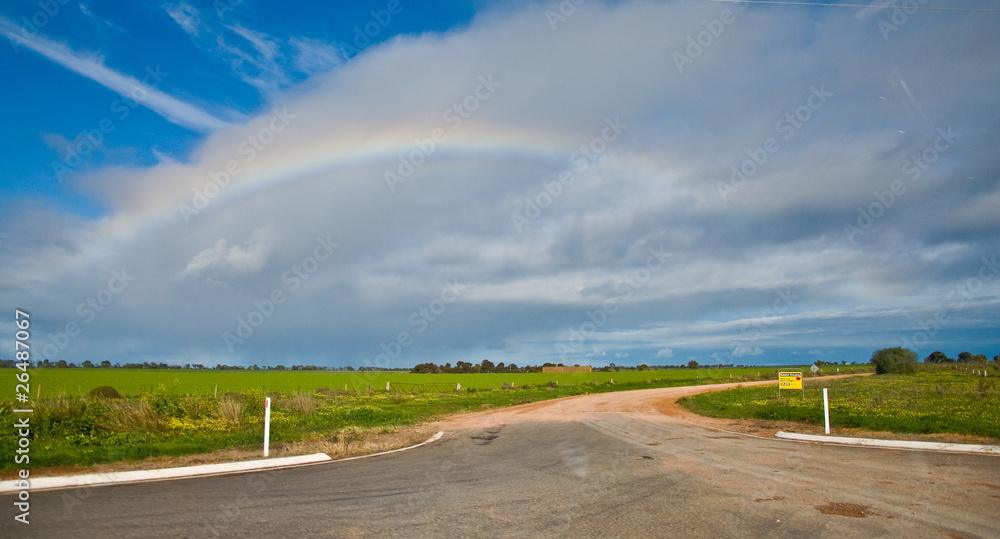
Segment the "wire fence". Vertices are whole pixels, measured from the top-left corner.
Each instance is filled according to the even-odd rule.
[[[409,383],[387,382],[387,389],[396,393],[422,393],[437,392],[441,393],[453,391],[457,391],[461,388],[459,384],[441,383]]]

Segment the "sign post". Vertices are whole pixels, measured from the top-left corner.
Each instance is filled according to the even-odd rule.
[[[780,371],[779,376],[778,393],[780,399],[780,393],[781,389],[801,389],[804,397],[804,388],[802,382],[802,371]]]

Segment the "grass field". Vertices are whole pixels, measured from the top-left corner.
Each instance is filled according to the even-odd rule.
[[[31,467],[90,464],[210,452],[218,449],[261,447],[264,398],[272,397],[271,441],[275,444],[322,439],[348,444],[370,434],[429,421],[448,414],[506,406],[587,393],[776,378],[775,368],[745,368],[737,369],[688,369],[577,374],[416,374],[392,372],[240,371],[203,371],[95,369],[31,369]],[[18,441],[14,428],[0,431],[0,454],[14,455]],[[442,384],[431,391],[385,391],[386,384]],[[25,406],[8,399],[0,401],[0,420],[12,425],[16,419],[12,409]],[[87,396],[91,389],[101,386],[112,386],[125,397],[113,399]],[[13,470],[19,466],[11,459],[3,459],[0,470]],[[841,371],[870,371],[868,366],[841,367]],[[462,391],[455,391],[450,384],[462,383]],[[12,376],[17,369],[3,369]]]
[[[779,399],[773,386],[740,388],[726,391],[707,393],[682,399],[680,403],[693,412],[713,417],[741,419],[790,420],[823,425],[822,387],[828,387],[832,426],[915,434],[950,433],[1000,438],[1000,382],[993,376],[1000,376],[1000,369],[991,366],[988,377],[977,376],[966,369],[983,370],[984,366],[961,366],[922,367],[915,374],[883,375],[827,381],[821,385],[805,383],[805,398],[797,391],[786,391]]]
[[[722,369],[677,369],[653,371],[624,371],[608,373],[566,374],[520,373],[462,374],[416,374],[401,372],[377,372],[186,370],[78,369],[37,369],[31,371],[31,397],[82,396],[98,386],[112,386],[125,396],[135,396],[163,391],[187,395],[212,395],[218,389],[218,395],[254,389],[284,393],[314,391],[321,387],[357,391],[385,388],[386,382],[416,384],[461,384],[463,388],[499,388],[505,382],[521,385],[543,385],[554,381],[561,384],[606,383],[613,379],[620,383],[658,379],[690,383],[736,380],[746,377],[776,378],[776,367],[750,367]],[[837,367],[824,367],[820,374],[836,374],[838,367],[843,372],[868,372],[869,365],[849,365]],[[802,370],[810,374],[807,367],[781,367]]]

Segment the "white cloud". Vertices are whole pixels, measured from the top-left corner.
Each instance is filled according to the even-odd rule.
[[[254,49],[258,52],[261,63],[267,62],[271,62],[280,54],[278,42],[263,33],[246,28],[239,24],[226,27],[250,43]]]
[[[735,357],[754,356],[758,356],[764,353],[763,349],[759,347],[750,346],[743,344],[738,344],[732,351],[732,355]]]
[[[155,79],[166,76],[154,66],[150,66],[147,73],[143,75],[143,80],[116,71],[106,66],[101,56],[81,54],[60,43],[52,41],[40,35],[36,35],[30,39],[21,38],[20,29],[8,20],[0,16],[0,32],[13,43],[25,47],[74,72],[90,79],[113,91],[128,97],[153,111],[173,123],[199,131],[214,131],[226,125],[226,123],[201,109],[167,94],[156,87],[161,81]]]
[[[657,352],[655,357],[658,359],[664,359],[671,358],[675,355],[672,350],[668,348],[663,348]]]
[[[219,24],[212,25],[203,21],[197,9],[186,3],[177,5],[166,5],[164,10],[188,35],[195,44],[221,61],[229,64],[232,72],[243,82],[255,87],[264,94],[270,96],[289,86],[298,78],[295,74],[308,75],[329,70],[346,60],[346,56],[336,45],[316,39],[305,37],[278,38],[239,23],[229,25]]]
[[[342,50],[337,47],[315,39],[291,37],[288,42],[294,49],[294,65],[297,71],[308,74],[325,71],[342,64],[346,60],[346,56]]]
[[[250,237],[240,245],[229,245],[227,239],[223,238],[218,239],[213,246],[198,253],[188,262],[185,268],[178,277],[197,276],[208,274],[213,277],[234,275],[257,272],[262,268],[276,245],[279,238],[278,234],[269,226],[264,226],[254,229]]]
[[[200,20],[198,11],[193,7],[186,3],[182,3],[175,5],[166,5],[165,9],[168,15],[191,37],[196,37],[200,35],[203,26]]]

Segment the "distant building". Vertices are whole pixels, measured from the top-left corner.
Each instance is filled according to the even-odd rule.
[[[576,366],[572,367],[542,367],[542,373],[588,373],[592,372],[591,366]]]

